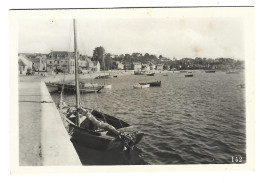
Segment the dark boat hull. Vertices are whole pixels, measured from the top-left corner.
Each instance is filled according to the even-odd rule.
[[[145,75],[149,76],[154,76],[156,74],[154,73],[149,73]]]
[[[142,71],[134,71],[134,75],[146,75],[146,73]]]
[[[141,85],[150,84],[150,87],[160,87],[161,85],[161,81],[158,81],[156,82],[142,83],[138,83]]]
[[[205,70],[205,73],[215,73],[215,70]]]
[[[107,150],[116,149],[121,150],[123,149],[125,145],[123,139],[118,136],[107,131],[95,131],[80,127],[75,125],[74,122],[75,118],[69,119],[63,116],[63,120],[66,128],[71,137],[71,141],[83,146],[97,150]],[[144,134],[138,131],[131,131],[130,125],[129,124],[114,117],[97,111],[93,109],[92,114],[98,119],[104,121],[116,128],[118,131],[122,132],[126,132],[132,136],[134,136],[134,142],[133,146],[140,142]]]
[[[106,75],[102,76],[98,76],[94,78],[96,79],[110,79],[114,77],[115,76],[109,75]]]
[[[75,142],[83,146],[97,150],[106,150],[117,149],[122,150],[124,147],[124,143],[119,137],[107,135],[109,134],[102,134],[105,132],[96,132],[90,131],[80,127],[78,127],[72,124],[69,124],[68,127],[68,131],[71,137],[71,141],[74,142]],[[135,134],[135,141],[134,145],[136,145],[138,142],[139,143],[143,136],[143,133],[139,133],[141,132]]]
[[[58,91],[59,84],[55,83],[45,83],[49,91],[50,92],[54,92]]]
[[[184,76],[186,77],[193,77],[193,74],[188,74],[186,75]]]
[[[101,91],[104,87],[105,86],[98,86],[96,87],[80,87],[80,93],[94,93],[98,92],[97,93]],[[75,86],[65,86],[64,85],[63,91],[67,94],[75,94],[76,91]],[[60,91],[62,91],[62,87],[63,87],[61,84],[59,87],[58,85],[58,91],[62,92]]]

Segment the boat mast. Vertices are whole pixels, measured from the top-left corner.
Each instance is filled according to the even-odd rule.
[[[79,117],[78,113],[80,105],[80,95],[79,88],[78,71],[78,61],[77,46],[77,42],[76,25],[76,21],[77,20],[73,19],[74,33],[74,45],[75,61],[75,79],[76,95],[76,125],[79,126]]]

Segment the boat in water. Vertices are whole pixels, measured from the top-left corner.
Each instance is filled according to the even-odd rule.
[[[45,83],[47,87],[49,92],[52,93],[50,92],[54,92],[58,91],[58,87],[61,85],[59,83],[51,82],[45,82]]]
[[[185,77],[193,77],[193,74],[191,73],[187,74],[186,73]]]
[[[80,93],[97,93],[101,92],[101,91],[104,87],[105,86],[101,86],[96,84],[84,83],[80,82],[79,85],[79,89]],[[58,85],[58,91],[60,92],[62,91],[67,94],[75,94],[76,92],[75,83],[71,82],[71,83],[62,84]]]
[[[132,88],[136,89],[140,89],[149,88],[150,86],[151,85],[146,83],[140,84],[140,83],[132,86],[134,87]]]
[[[146,73],[147,76],[154,76],[156,74],[154,73]]]
[[[205,70],[205,73],[215,73],[215,70]]]
[[[152,87],[160,87],[161,85],[161,81],[157,81],[153,82],[141,83],[138,84],[143,85],[149,84],[151,88]]]
[[[112,79],[114,77],[111,75],[100,75],[96,77],[94,78],[96,79]]]
[[[136,144],[142,139],[143,133],[137,130],[135,130],[127,123],[121,120],[114,117],[101,112],[95,109],[91,109],[80,105],[80,90],[78,78],[78,56],[79,55],[75,54],[75,83],[74,87],[76,91],[76,106],[68,106],[63,100],[62,96],[63,92],[61,92],[61,98],[58,107],[60,113],[66,128],[71,137],[71,141],[76,142],[80,145],[98,150],[108,150],[112,149],[125,150],[129,150],[133,149]],[[73,20],[74,34],[74,50],[76,54],[77,52],[76,24],[75,19]]]
[[[146,71],[134,71],[134,75],[146,75]]]

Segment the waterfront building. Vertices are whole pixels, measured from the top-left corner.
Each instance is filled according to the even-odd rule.
[[[72,74],[75,73],[75,65],[74,52],[60,51],[50,51],[52,52],[48,54],[47,63],[47,70],[52,71],[53,71],[56,69],[57,69],[63,72]],[[100,66],[99,62],[92,62],[90,58],[86,55],[79,55],[79,61],[78,59],[79,66],[79,70],[85,73],[90,72],[88,71],[99,72],[100,70]]]
[[[156,66],[155,64],[151,63],[149,65],[151,71],[155,70]]]
[[[19,74],[26,74],[27,70],[30,69],[36,72],[46,72],[47,67],[46,66],[46,60],[47,56],[44,54],[38,54],[34,53],[30,54],[23,53],[19,53],[18,56],[18,64]]]
[[[74,52],[60,51],[51,51],[51,53],[49,53],[47,57],[47,70],[50,71],[54,71],[56,69],[60,70],[69,74],[72,61],[71,63],[71,58],[73,58],[74,54]]]
[[[118,61],[116,61],[116,65],[118,70],[123,70],[124,68],[124,64]]]
[[[157,70],[162,71],[163,69],[163,64],[157,64]]]
[[[142,65],[141,62],[133,62],[134,70],[136,71],[140,71],[142,69]]]
[[[100,72],[100,65],[99,61],[94,61],[94,63],[93,61],[94,65],[92,69],[94,72]]]
[[[142,68],[141,66],[142,69],[140,70],[148,72],[150,71],[150,67],[149,64],[142,64]]]

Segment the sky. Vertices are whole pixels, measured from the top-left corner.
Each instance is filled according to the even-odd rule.
[[[94,48],[102,45],[105,49],[106,53],[117,54],[122,54],[138,52],[143,54],[147,53],[151,54],[160,55],[170,58],[191,58],[200,57],[213,58],[226,57],[244,60],[244,45],[243,22],[237,18],[214,18],[210,17],[198,18],[188,18],[180,17],[176,18],[162,17],[138,18],[120,17],[112,18],[88,17],[83,19],[77,19],[77,32],[78,48],[81,54],[85,54],[92,56]],[[65,19],[45,19],[41,17],[41,19],[19,19],[19,25],[18,46],[19,52],[28,53],[33,52],[44,53],[48,53],[52,50],[57,51],[73,51],[73,23],[71,18]]]

